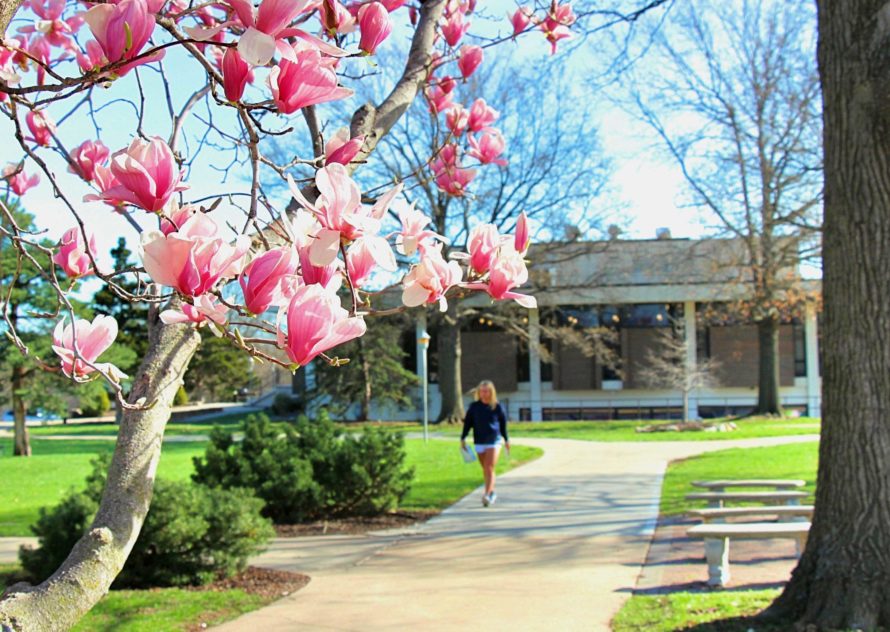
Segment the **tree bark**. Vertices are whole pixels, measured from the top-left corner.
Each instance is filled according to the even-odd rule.
[[[754,414],[782,414],[780,394],[779,329],[780,324],[778,318],[769,318],[757,322],[759,358],[758,401]]]
[[[23,0],[0,0],[0,35],[6,33],[10,22],[20,6],[23,2]]]
[[[27,407],[21,392],[25,387],[25,382],[26,376],[24,367],[16,365],[12,370],[12,377],[11,384],[14,425],[14,449],[13,454],[16,456],[31,456],[31,450],[26,422]]]
[[[186,368],[200,341],[199,333],[192,327],[184,325],[162,325],[154,309],[149,319],[149,348],[136,377],[130,396],[131,403],[143,400],[154,405],[146,410],[127,410],[124,414],[100,507],[89,530],[77,543],[62,566],[48,579],[36,587],[21,583],[10,587],[0,603],[0,630],[7,631],[43,632],[69,629],[105,594],[123,566],[139,534],[150,504],[165,426],[169,418],[174,396],[182,381]]]
[[[458,300],[451,300],[447,311],[443,316],[438,329],[438,342],[437,346],[438,366],[438,380],[441,398],[441,408],[435,423],[457,423],[463,421],[464,414],[463,399],[463,391],[461,375],[461,346],[460,323],[457,314]]]
[[[792,617],[808,629],[871,629],[890,625],[890,422],[890,262],[890,5],[884,0],[819,0],[819,60],[824,106],[825,181],[823,415],[815,512],[806,550],[785,590],[766,614]]]

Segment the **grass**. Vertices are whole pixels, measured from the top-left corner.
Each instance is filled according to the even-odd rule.
[[[638,433],[635,429],[642,426],[677,423],[675,421],[659,420],[534,422],[511,422],[508,427],[511,437],[557,438],[597,441],[698,441],[721,440],[809,434],[818,434],[820,420],[815,418],[752,418],[733,421],[737,426],[736,430],[729,432],[668,432]],[[433,432],[449,435],[459,435],[462,428],[460,424],[433,426]]]
[[[4,483],[0,488],[0,537],[32,535],[29,527],[37,520],[40,508],[58,503],[71,488],[83,488],[85,478],[91,469],[90,462],[97,453],[113,451],[114,442],[105,440],[63,440],[33,439],[32,444],[33,456],[29,458],[0,457],[0,478]],[[463,463],[458,451],[457,442],[432,441],[425,445],[422,440],[409,438],[406,442],[407,462],[416,468],[415,482],[403,505],[403,509],[439,509],[453,503],[481,483],[481,475],[478,465]],[[157,475],[172,480],[186,480],[193,471],[192,457],[204,454],[207,442],[165,442]],[[499,472],[541,455],[541,450],[515,445],[510,461],[502,457]],[[11,439],[0,440],[0,448],[5,456],[12,453]]]
[[[712,479],[772,478],[805,480],[807,484],[804,489],[812,494],[815,486],[818,451],[818,441],[759,448],[744,448],[719,451],[672,463],[669,467],[662,486],[661,511],[663,516],[679,515],[690,509],[706,506],[703,501],[689,501],[684,498],[686,494],[696,490],[691,486],[692,481]]]
[[[73,441],[43,440],[34,439],[32,443],[33,455],[29,458],[3,456],[0,460],[0,480],[4,481],[0,489],[0,536],[22,536],[31,535],[29,527],[37,518],[40,507],[54,505],[73,487],[81,488],[91,468],[90,462],[96,454],[113,450],[115,442],[100,440]],[[188,478],[192,471],[192,457],[203,453],[204,443],[166,443],[159,466],[159,476],[168,479],[182,480]],[[0,440],[3,455],[11,455],[12,445],[10,440]]]
[[[759,590],[755,591],[729,591],[698,593],[681,592],[665,595],[634,595],[612,620],[612,632],[667,632],[692,629],[698,632],[784,632],[791,628],[787,623],[771,625],[743,618],[755,615],[769,605],[778,594],[779,590]]]
[[[235,589],[216,591],[200,591],[175,588],[164,588],[147,590],[123,590],[110,592],[72,629],[76,632],[166,632],[180,631],[218,624],[268,604],[272,599]],[[0,590],[20,580],[22,571],[18,564],[1,564],[0,569]]]
[[[410,491],[402,503],[401,508],[410,510],[429,509],[443,509],[482,484],[482,473],[478,463],[465,463],[459,453],[458,441],[450,442],[432,440],[426,444],[417,439],[407,439],[407,462],[415,467],[415,478]],[[544,452],[536,448],[515,445],[508,456],[503,451],[496,471],[501,474],[511,468],[539,457]]]

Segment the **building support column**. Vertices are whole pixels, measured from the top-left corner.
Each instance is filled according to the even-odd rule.
[[[687,369],[690,373],[696,371],[697,361],[696,305],[694,301],[685,301],[683,306],[684,320],[684,330],[686,345],[686,356],[685,360]],[[698,394],[694,389],[689,395],[689,418],[693,420],[699,418],[698,405]]]
[[[807,398],[808,414],[812,417],[821,416],[821,380],[819,370],[818,325],[815,305],[808,303],[806,307],[804,322],[805,342]]]
[[[531,421],[541,421],[543,418],[542,401],[541,364],[539,351],[540,339],[539,309],[535,308],[528,310],[529,361]]]

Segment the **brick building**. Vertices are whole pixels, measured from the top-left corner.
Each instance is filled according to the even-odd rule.
[[[534,248],[530,254],[535,289],[523,290],[536,296],[539,307],[519,317],[528,336],[513,335],[484,315],[489,302],[479,295],[463,303],[483,310],[462,331],[462,382],[467,392],[483,378],[494,381],[512,419],[603,419],[676,417],[680,415],[682,393],[650,388],[639,378],[661,330],[681,321],[688,341],[686,363],[693,364],[708,358],[716,360],[715,386],[691,393],[691,416],[709,417],[743,413],[752,408],[757,399],[758,343],[756,325],[730,317],[715,318],[720,306],[732,304],[751,290],[743,269],[736,265],[743,251],[738,240],[697,240],[664,238],[652,240],[613,240],[606,242],[581,242]],[[818,415],[821,406],[816,306],[810,306],[797,318],[789,318],[780,326],[780,384],[783,404],[804,414]],[[611,330],[612,361],[609,365],[561,339],[548,340],[541,334],[544,321],[583,328],[600,327]],[[434,417],[439,408],[434,339],[430,349],[430,412]],[[821,282],[800,280],[797,269],[788,271],[802,289],[817,297]],[[418,418],[418,411],[403,411],[386,416]],[[408,361],[417,368],[418,346]],[[542,361],[540,349],[547,349],[551,362]],[[421,314],[416,331],[427,326]]]

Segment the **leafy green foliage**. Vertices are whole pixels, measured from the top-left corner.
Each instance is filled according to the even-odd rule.
[[[371,401],[377,406],[411,406],[413,389],[417,382],[417,376],[403,366],[406,354],[398,343],[404,327],[400,319],[376,319],[373,325],[361,338],[337,347],[337,356],[350,358],[350,362],[342,366],[335,367],[321,361],[314,362],[316,378],[316,394],[324,399],[326,405],[336,415],[343,415],[348,411],[353,402],[359,402],[358,419],[367,420]]]
[[[228,340],[217,337],[205,331],[202,335],[202,342],[190,364],[185,376],[185,386],[188,392],[193,398],[198,397],[213,401],[233,401],[243,388],[249,389],[253,383],[249,355],[234,347]]]
[[[249,556],[257,552],[273,533],[268,521],[260,516],[262,502],[245,489],[213,489],[184,482],[157,480],[153,500],[142,530],[122,572],[115,581],[114,587],[180,586],[205,584],[220,576],[228,576],[245,568]],[[41,539],[38,549],[21,548],[20,557],[23,568],[36,580],[43,580],[62,563],[74,544],[89,527],[102,495],[110,454],[104,454],[95,459],[84,491],[70,494],[52,509],[41,508],[40,518],[31,530]]]
[[[244,487],[251,489],[266,502],[264,513],[278,523],[291,523],[336,516],[374,515],[394,509],[409,490],[414,470],[406,466],[406,454],[403,436],[371,428],[360,435],[343,434],[324,414],[314,422],[302,416],[293,424],[273,425],[265,415],[253,415],[244,420],[244,440],[237,444],[229,432],[215,429],[204,457],[195,459],[194,480],[199,483],[226,488]]]

